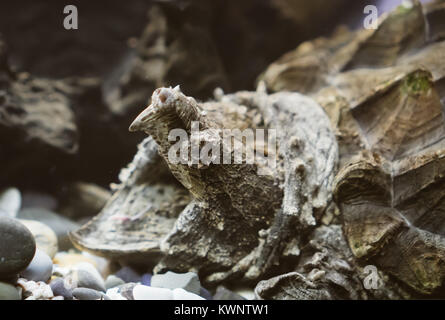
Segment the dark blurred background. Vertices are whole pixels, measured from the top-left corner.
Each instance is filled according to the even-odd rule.
[[[13,185],[20,188],[52,191],[59,190],[72,181],[86,181],[105,186],[117,179],[118,171],[130,161],[144,135],[129,133],[127,129],[130,122],[147,104],[155,87],[181,84],[182,91],[201,100],[210,99],[215,87],[222,87],[226,92],[254,89],[256,79],[269,64],[304,41],[320,36],[329,36],[339,24],[359,29],[364,18],[363,9],[366,4],[377,4],[383,13],[398,5],[402,1],[320,0],[194,0],[70,1],[66,2],[58,0],[38,1],[0,1],[0,62],[4,60],[0,88],[5,98],[0,97],[0,188]],[[65,30],[63,26],[63,7],[69,4],[77,5],[79,17],[79,30]]]

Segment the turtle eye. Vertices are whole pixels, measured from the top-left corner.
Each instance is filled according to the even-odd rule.
[[[162,92],[159,96],[160,101],[163,103],[167,100],[167,98]]]

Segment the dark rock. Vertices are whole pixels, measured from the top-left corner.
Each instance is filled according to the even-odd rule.
[[[245,298],[238,294],[225,288],[224,286],[220,285],[217,289],[215,294],[213,297],[214,300],[246,300]]]
[[[28,266],[33,258],[36,250],[36,244],[32,233],[21,223],[11,218],[0,216],[0,278],[7,278],[17,274]]]

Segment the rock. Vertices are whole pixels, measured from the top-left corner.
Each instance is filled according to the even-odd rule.
[[[215,294],[213,297],[214,300],[246,300],[243,296],[239,295],[239,294],[225,288],[224,286],[220,285],[217,289]]]
[[[77,264],[74,268],[73,277],[77,284],[77,287],[93,289],[99,291],[105,292],[106,290],[105,283],[102,277],[95,267],[91,264],[86,262]]]
[[[118,291],[125,299],[130,300],[135,300],[133,294],[133,290],[135,286],[140,285],[137,283],[127,283],[118,287]]]
[[[99,213],[104,206],[111,195],[109,191],[95,184],[82,182],[77,182],[68,186],[66,190],[63,190],[62,201],[59,211],[66,216],[77,219],[84,217],[90,217]]]
[[[23,289],[22,295],[25,300],[46,300],[53,299],[54,295],[50,286],[43,282],[39,281],[37,282],[33,281],[29,281],[26,279],[20,278],[17,282],[19,286]]]
[[[95,263],[92,263],[94,266],[104,278],[107,277],[110,273],[110,261],[107,259],[90,253],[82,250],[81,254],[85,257],[90,259]]]
[[[209,291],[203,287],[200,288],[200,293],[199,295],[205,299],[208,300],[214,300],[213,297]]]
[[[21,195],[19,190],[15,188],[9,188],[0,193],[0,216],[3,215],[12,218],[16,217],[17,214],[20,209],[22,200]]]
[[[56,209],[58,205],[58,202],[56,198],[49,194],[33,191],[24,191],[22,198],[22,209],[31,208],[40,208],[52,211]]]
[[[56,168],[63,169],[62,160],[69,158],[78,150],[78,135],[74,112],[71,108],[69,98],[58,90],[61,80],[39,78],[35,78],[26,73],[19,73],[8,83],[6,90],[2,90],[2,98],[0,102],[0,130],[2,134],[0,141],[2,148],[2,181],[30,181],[41,184],[48,184],[49,173]]]
[[[105,286],[107,290],[125,284],[125,281],[124,281],[120,278],[114,275],[109,275],[105,281]]]
[[[91,258],[79,253],[69,252],[58,252],[55,256],[53,260],[54,264],[57,264],[59,267],[64,268],[71,268],[75,265],[83,262],[90,263],[94,266],[96,266],[96,261],[95,261]]]
[[[123,295],[119,293],[119,288],[115,287],[111,288],[106,291],[106,295],[112,300],[128,300]]]
[[[15,275],[26,268],[33,258],[36,250],[36,244],[32,234],[23,224],[16,220],[11,218],[0,216],[0,278],[7,278]]]
[[[0,282],[0,300],[21,300],[21,295],[19,291],[17,288],[10,284],[2,282]]]
[[[45,282],[49,280],[52,274],[53,264],[51,259],[43,250],[36,249],[35,254],[31,262],[26,269],[19,273],[24,278],[28,280]]]
[[[141,282],[141,284],[148,286],[151,286],[151,282],[153,275],[149,273],[145,273],[147,274],[142,275]]]
[[[177,288],[172,290],[173,294],[173,300],[205,300],[204,298],[198,295],[187,291],[181,288]]]
[[[57,278],[50,282],[50,286],[55,296],[61,296],[66,300],[71,300],[73,299],[72,288],[67,284],[63,278]]]
[[[130,267],[127,266],[123,267],[115,273],[115,275],[123,280],[127,283],[132,282],[136,283],[141,281],[141,275],[133,269]]]
[[[78,224],[60,215],[48,210],[39,208],[28,208],[20,211],[18,217],[22,219],[35,220],[43,223],[51,228],[55,233],[57,235],[58,241],[59,250],[66,250],[72,248],[72,244],[69,238],[68,233],[75,230],[79,228]]]
[[[102,292],[87,288],[75,288],[72,293],[74,297],[78,300],[110,300],[110,298],[103,293]]]
[[[20,219],[19,221],[25,225],[31,232],[34,236],[36,243],[37,248],[45,252],[50,258],[54,257],[58,250],[58,242],[57,237],[53,230],[44,224],[40,222],[32,220],[28,220]]]
[[[197,274],[192,272],[182,273],[175,273],[170,271],[164,274],[157,274],[152,276],[151,283],[151,287],[167,288],[172,289],[181,288],[185,290],[196,294],[200,294],[201,285]]]
[[[133,294],[134,300],[172,300],[174,299],[173,292],[172,290],[164,288],[158,288],[141,285],[136,285],[133,290]]]

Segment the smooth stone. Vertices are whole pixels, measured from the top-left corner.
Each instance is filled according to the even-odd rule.
[[[125,281],[124,281],[120,278],[114,275],[109,275],[105,281],[105,286],[107,290],[111,288],[114,288],[119,286],[125,284]]]
[[[92,259],[82,254],[69,252],[58,252],[55,256],[53,260],[55,264],[62,268],[71,268],[75,265],[79,263],[85,262],[90,263],[94,266],[96,267],[96,262]]]
[[[98,256],[88,253],[90,252],[83,251],[81,254],[89,259],[95,263],[92,263],[102,276],[102,277],[106,278],[110,273],[110,262],[108,259]]]
[[[141,285],[136,285],[133,289],[133,294],[134,300],[173,300],[174,296],[173,295],[173,291],[169,289],[164,288],[152,287]]]
[[[128,300],[120,293],[119,292],[119,288],[115,287],[113,288],[111,288],[106,291],[106,295],[112,300]]]
[[[75,278],[77,281],[77,287],[82,288],[86,288],[93,289],[99,291],[105,292],[106,290],[105,282],[100,274],[97,270],[91,263],[84,262],[78,264],[74,266],[75,272]]]
[[[253,290],[249,288],[236,288],[238,289],[234,289],[234,292],[238,294],[247,300],[255,300],[255,295],[254,290]]]
[[[48,194],[32,191],[24,191],[22,195],[22,209],[29,208],[40,208],[50,210],[55,210],[58,206],[58,202],[56,198]]]
[[[118,287],[119,292],[125,299],[130,300],[135,300],[133,294],[133,290],[135,286],[139,285],[139,283],[127,283]]]
[[[69,249],[73,247],[71,242],[69,238],[69,232],[76,230],[80,227],[80,225],[60,215],[48,210],[41,208],[27,208],[19,211],[18,218],[39,221],[50,227],[54,231],[57,236],[58,240],[58,245],[60,250],[65,250]]]
[[[111,195],[111,192],[95,184],[82,182],[77,182],[72,184],[71,184],[63,191],[62,198],[62,202],[60,208],[60,212],[69,217],[75,218],[76,220],[81,217],[86,217],[90,218],[98,214],[105,205]]]
[[[33,259],[36,249],[36,244],[33,236],[30,230],[21,223],[15,219],[3,216],[0,216],[0,278],[4,279],[12,277],[16,275],[27,267]]]
[[[35,255],[31,262],[28,266],[24,271],[20,272],[20,275],[24,278],[28,280],[35,281],[40,281],[45,282],[49,280],[52,274],[53,264],[51,259],[43,250],[36,249]]]
[[[181,288],[177,288],[172,290],[173,292],[173,299],[176,300],[205,300],[204,298],[198,295],[187,291]]]
[[[214,300],[246,300],[244,297],[230,290],[229,290],[223,286],[219,285],[217,289],[215,294],[213,297]]]
[[[157,274],[152,276],[151,283],[152,287],[166,288],[171,289],[181,288],[185,290],[199,295],[201,286],[199,279],[197,274],[192,272],[182,273],[176,273],[169,271],[164,274]]]
[[[15,188],[8,188],[0,193],[0,216],[4,216],[12,218],[15,218],[20,209],[22,201],[21,195],[19,190]]]
[[[61,296],[66,300],[72,300],[73,298],[72,290],[73,289],[68,286],[63,278],[56,278],[56,279],[50,282],[50,286],[55,296]]]
[[[144,274],[143,274],[140,282],[142,282],[140,283],[147,286],[151,286],[151,280],[153,276],[152,274],[148,273]]]
[[[40,222],[32,220],[24,220],[20,219],[19,221],[25,225],[31,232],[34,236],[35,242],[36,240],[36,245],[38,249],[43,251],[47,254],[52,258],[54,257],[58,250],[58,243],[57,236],[51,228]]]
[[[12,285],[7,283],[0,282],[0,300],[21,300],[21,295],[18,289]]]
[[[201,287],[200,292],[200,296],[207,300],[213,300],[213,297],[209,291],[203,287]]]
[[[111,300],[110,298],[103,293],[99,291],[93,289],[87,288],[77,288],[72,291],[73,296],[78,300]]]
[[[127,283],[132,282],[136,283],[141,281],[141,275],[133,269],[131,267],[125,266],[115,273],[115,275],[123,280]]]

